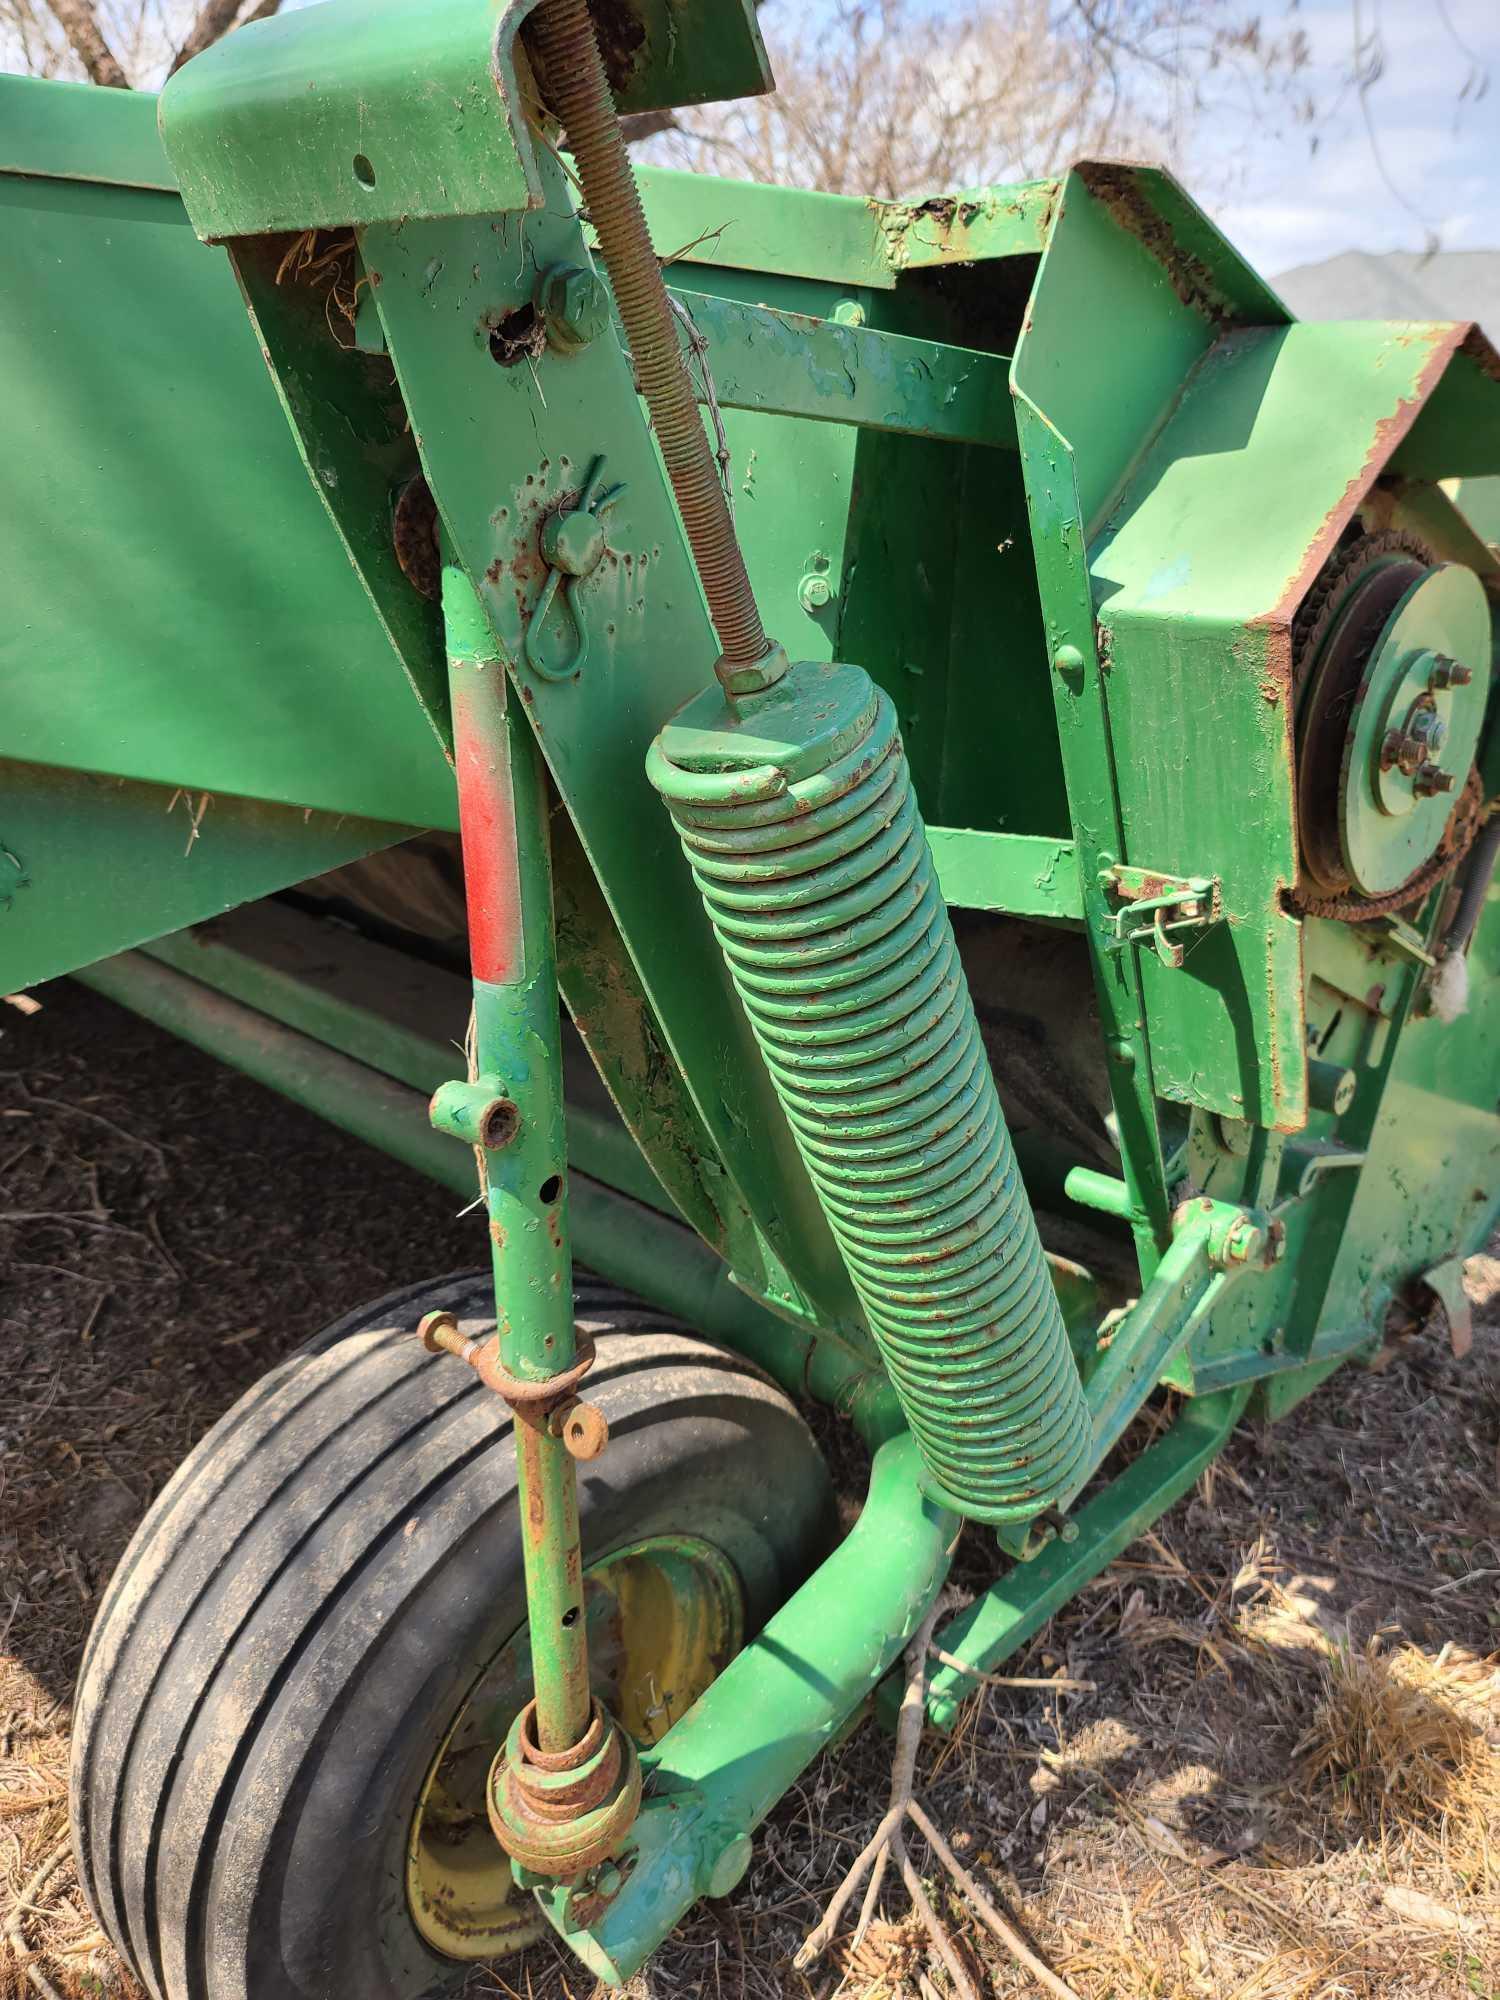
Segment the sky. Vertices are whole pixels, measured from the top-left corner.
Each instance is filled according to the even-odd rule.
[[[1252,265],[1268,276],[1351,249],[1422,251],[1433,237],[1443,250],[1500,249],[1500,0],[1304,0],[1286,19],[1301,25],[1313,47],[1310,87],[1325,109],[1314,127],[1319,143],[1309,150],[1310,131],[1283,120],[1280,134],[1255,133],[1256,118],[1230,105],[1201,123],[1180,171],[1193,192]],[[1365,127],[1358,92],[1347,85],[1357,20],[1367,35],[1377,32],[1385,56],[1383,74],[1365,95],[1376,144]],[[1274,33],[1279,10],[1266,5],[1262,19]],[[1485,75],[1489,92],[1477,94]]]

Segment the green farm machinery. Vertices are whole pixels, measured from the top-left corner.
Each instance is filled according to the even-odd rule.
[[[239,30],[175,74],[161,97],[0,79],[6,482],[0,925],[5,990],[68,973],[473,1199],[494,1265],[363,1306],[274,1369],[203,1441],[147,1515],[100,1607],[77,1698],[73,1814],[81,1878],[102,1925],[157,2000],[418,1995],[553,1930],[597,1976],[628,1979],[700,1898],[733,1894],[764,1818],[827,1744],[890,1701],[893,1668],[937,1600],[963,1523],[993,1550],[990,1585],[940,1626],[926,1716],[950,1729],[966,1694],[1197,1480],[1247,1413],[1277,1418],[1335,1370],[1438,1314],[1460,1354],[1470,1335],[1459,1271],[1500,1207],[1500,936],[1493,612],[1500,562],[1465,508],[1500,469],[1500,358],[1467,324],[1299,324],[1164,173],[1087,163],[1056,180],[887,203],[631,167],[620,118],[767,89],[754,12],[736,0],[333,0]],[[847,1533],[799,1401],[832,1405],[870,1450],[869,1494]]]

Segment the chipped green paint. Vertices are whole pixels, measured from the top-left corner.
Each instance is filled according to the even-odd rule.
[[[930,197],[920,201],[870,204],[878,220],[884,254],[892,269],[898,272],[961,266],[984,260],[1039,253],[1044,245],[1060,183],[1049,178],[1000,189],[988,188]]]

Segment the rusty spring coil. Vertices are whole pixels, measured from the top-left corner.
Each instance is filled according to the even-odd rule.
[[[919,813],[891,702],[858,668],[802,666],[784,682],[830,674],[865,710],[828,765],[787,782],[788,766],[756,772],[683,768],[694,705],[654,744],[647,771],[666,800],[775,1086],[920,1450],[934,1497],[988,1523],[1024,1520],[1071,1490],[1083,1476],[1092,1427],[1028,1198],[1016,1162]],[[710,754],[723,730],[702,732]]]

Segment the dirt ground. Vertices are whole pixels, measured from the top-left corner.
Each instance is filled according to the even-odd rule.
[[[1197,1490],[1068,1607],[1007,1672],[1086,1684],[1057,1691],[995,1687],[975,1698],[954,1738],[925,1738],[917,1793],[960,1855],[1078,2000],[1311,2000],[1500,1995],[1500,1244],[1469,1267],[1479,1321],[1473,1355],[1457,1365],[1439,1328],[1407,1340],[1379,1372],[1345,1369],[1274,1431],[1246,1425]],[[73,984],[42,988],[37,1014],[0,1007],[0,1303],[7,1368],[0,1437],[0,1995],[136,1996],[82,1902],[67,1849],[66,1768],[72,1682],[94,1605],[136,1521],[187,1448],[272,1360],[352,1304],[416,1277],[478,1262],[482,1233],[448,1195]],[[893,1871],[870,1932],[798,1973],[791,1958],[886,1804],[890,1742],[868,1727],[812,1768],[758,1836],[755,1866],[733,1899],[698,1911],[632,1989],[641,2000],[691,1993],[889,2000],[953,1992]],[[955,1901],[936,1859],[914,1835],[909,1851],[980,1992],[1009,1997],[1043,1990]],[[588,1994],[588,1978],[547,1948],[470,1978],[473,1994]],[[984,1582],[985,1548],[972,1532],[955,1570],[960,1593]]]

